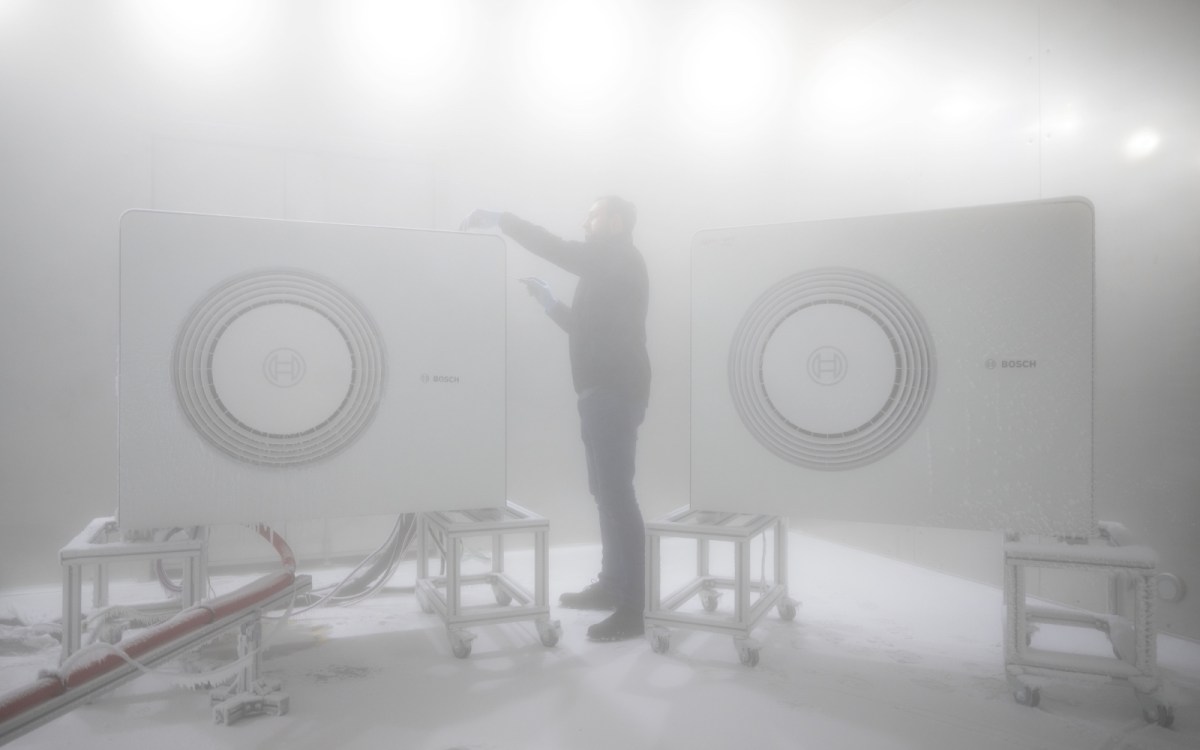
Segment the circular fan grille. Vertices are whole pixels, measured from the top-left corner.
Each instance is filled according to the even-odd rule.
[[[254,464],[287,465],[313,461],[336,454],[355,440],[371,423],[381,399],[385,380],[385,351],[377,329],[365,311],[352,297],[324,278],[296,269],[272,269],[252,272],[229,279],[207,295],[191,312],[179,332],[173,355],[173,377],[177,399],[195,429],[214,446],[237,459]]]
[[[874,276],[852,269],[826,268],[796,274],[771,287],[750,306],[734,334],[729,355],[729,379],[734,405],[746,427],[762,445],[781,457],[798,465],[821,470],[849,469],[874,462],[899,446],[919,424],[930,402],[935,380],[935,358],[932,343],[921,315],[899,291]]]

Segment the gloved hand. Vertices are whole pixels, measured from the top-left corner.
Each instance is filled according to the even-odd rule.
[[[460,230],[463,231],[474,229],[488,229],[497,227],[502,212],[479,209],[475,209],[460,225]]]
[[[530,295],[534,297],[543,307],[547,312],[558,303],[549,285],[541,279],[536,277],[526,277],[519,279],[526,287]]]

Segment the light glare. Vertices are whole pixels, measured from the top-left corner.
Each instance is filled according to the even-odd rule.
[[[682,106],[691,119],[705,129],[719,131],[740,130],[760,120],[777,96],[785,81],[788,68],[783,46],[769,20],[756,15],[744,7],[726,7],[711,11],[698,19],[682,45],[678,75]]]
[[[981,123],[996,113],[998,106],[996,102],[976,87],[962,87],[942,101],[936,108],[936,116],[943,122],[951,126],[960,127]]]
[[[636,34],[630,10],[625,4],[595,2],[591,0],[559,0],[555,2],[544,2],[534,7],[525,26],[526,32],[521,44],[526,77],[531,86],[533,95],[541,102],[563,112],[597,114],[616,104],[628,90],[636,53]]]
[[[137,5],[146,34],[162,55],[173,57],[181,62],[202,66],[231,66],[240,62],[255,45],[265,26],[262,3],[249,3],[238,0],[207,0],[201,3],[190,0],[144,0]]]
[[[10,20],[16,17],[25,10],[29,0],[0,0],[0,32],[5,31]]]
[[[866,125],[883,119],[894,111],[904,97],[912,95],[912,89],[898,60],[887,55],[885,50],[875,45],[857,44],[844,46],[833,53],[821,68],[813,92],[813,114],[823,123],[833,129],[849,128]],[[970,116],[978,105],[973,102],[959,100],[951,103],[946,114],[952,118]]]
[[[444,87],[457,71],[464,51],[465,21],[461,4],[455,0],[439,0],[435,2],[422,2],[418,0],[356,0],[346,8],[348,32],[346,42],[353,57],[357,58],[367,75],[380,78],[386,85],[398,87],[408,94],[429,94]]]
[[[1133,160],[1147,157],[1157,150],[1161,142],[1161,135],[1153,129],[1144,129],[1135,133],[1127,140],[1125,148],[1126,155]]]

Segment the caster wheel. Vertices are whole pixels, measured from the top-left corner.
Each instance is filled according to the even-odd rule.
[[[703,609],[708,612],[712,612],[717,609],[721,593],[710,589],[706,589],[700,591],[699,596]]]
[[[1040,701],[1040,689],[1036,687],[1022,686],[1013,692],[1014,699],[1018,704],[1031,707],[1037,707]]]
[[[739,658],[742,665],[749,667],[755,667],[759,662],[759,650],[751,648],[741,648],[739,651]]]
[[[562,631],[560,622],[556,620],[551,622],[539,621],[536,624],[541,642],[546,648],[554,647],[560,640]]]
[[[755,667],[759,662],[759,656],[762,644],[755,639],[746,637],[735,637],[734,642],[741,664],[748,667]]]
[[[1156,724],[1164,728],[1169,728],[1173,725],[1174,717],[1173,707],[1165,704],[1157,704],[1154,710],[1143,709],[1143,716],[1148,723]]]
[[[777,606],[777,610],[781,619],[789,622],[794,620],[797,614],[797,607],[795,603],[789,600],[783,600]]]
[[[664,654],[668,652],[670,647],[670,634],[664,631],[660,632],[654,632],[651,637],[651,645],[653,652],[660,654]]]
[[[512,603],[513,599],[510,593],[497,584],[493,584],[492,586],[496,602],[499,606],[506,607]]]
[[[474,634],[467,631],[458,630],[450,632],[449,637],[452,652],[455,657],[461,659],[465,659],[471,654],[472,648],[472,641],[476,638]]]

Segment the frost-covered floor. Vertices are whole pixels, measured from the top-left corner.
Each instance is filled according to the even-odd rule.
[[[264,665],[268,676],[281,678],[291,701],[291,713],[281,717],[256,716],[227,727],[212,724],[207,693],[173,687],[169,678],[149,674],[12,742],[11,748],[340,748],[551,750],[636,748],[851,749],[918,748],[922,750],[1200,748],[1200,645],[1166,636],[1159,638],[1159,659],[1176,708],[1174,729],[1146,725],[1131,688],[1105,682],[1053,681],[1043,689],[1040,708],[1015,705],[1004,679],[1001,643],[1002,594],[993,589],[793,532],[789,552],[793,594],[803,602],[793,624],[769,615],[754,633],[764,645],[757,668],[742,667],[729,637],[698,631],[675,631],[669,655],[654,654],[644,639],[600,645],[586,641],[585,629],[603,614],[555,609],[565,632],[556,648],[543,647],[531,622],[479,627],[470,658],[454,659],[439,618],[422,613],[411,592],[413,564],[404,564],[381,595],[351,608],[322,608],[301,614],[275,633]],[[0,692],[57,663],[57,643],[27,631],[28,638],[8,638],[0,659]],[[598,564],[595,547],[566,547],[551,550],[551,598],[588,582]],[[58,591],[0,594],[0,608],[30,623],[57,616]],[[1106,641],[1043,631],[1045,643],[1104,653]],[[675,548],[672,573],[687,577],[689,550]],[[213,587],[229,591],[238,581],[217,577]],[[311,571],[318,583],[329,581],[336,571]],[[219,642],[205,651],[211,656],[233,647]],[[510,566],[520,568],[521,552]]]

